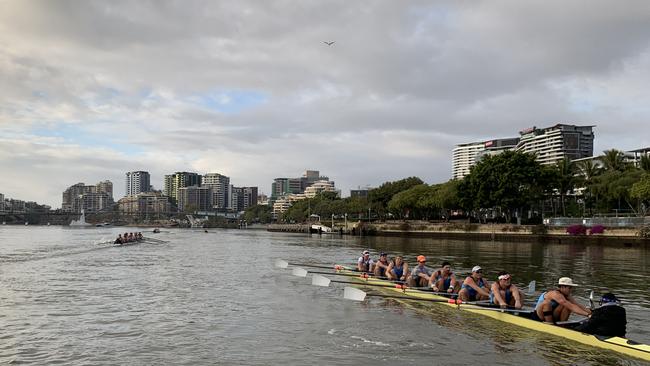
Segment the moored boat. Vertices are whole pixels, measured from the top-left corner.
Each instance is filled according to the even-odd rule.
[[[514,310],[502,311],[497,308],[487,307],[461,303],[451,299],[428,292],[414,289],[402,288],[387,280],[359,275],[359,273],[337,266],[336,273],[348,275],[361,285],[365,284],[374,285],[382,285],[386,287],[376,287],[378,291],[391,293],[396,298],[403,296],[405,300],[411,301],[436,302],[440,304],[472,313],[481,315],[528,329],[560,337],[593,347],[610,350],[639,359],[650,361],[650,345],[642,344],[620,337],[607,337],[587,334],[562,326],[545,323],[530,318],[531,310],[512,311]]]

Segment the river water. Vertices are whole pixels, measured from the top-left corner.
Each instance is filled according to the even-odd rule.
[[[569,276],[582,285],[576,293],[583,302],[589,289],[602,290],[609,287],[624,299],[628,315],[628,338],[650,344],[650,285],[650,251],[643,248],[627,248],[487,242],[479,243],[425,239],[310,236],[250,230],[171,230],[145,236],[166,241],[118,247],[98,243],[112,239],[126,228],[73,229],[57,227],[38,227],[0,226],[0,363],[88,365],[214,364],[235,365],[375,364],[380,365],[436,364],[529,365],[641,365],[638,360],[516,327],[446,307],[402,304],[376,297],[360,304],[342,299],[343,285],[335,284],[327,288],[311,286],[309,278],[293,277],[290,270],[273,267],[276,259],[295,262],[352,264],[365,248],[403,255],[411,262],[418,253],[428,256],[430,265],[445,260],[452,262],[456,273],[465,275],[472,266],[480,264],[490,278],[504,267],[514,273],[514,282],[523,285],[536,279],[538,291],[553,286],[559,276]]]

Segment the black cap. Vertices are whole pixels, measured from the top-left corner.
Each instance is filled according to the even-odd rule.
[[[386,252],[382,252],[381,251],[380,256],[387,256],[387,253]]]

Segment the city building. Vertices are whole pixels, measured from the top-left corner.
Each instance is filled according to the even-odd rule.
[[[350,197],[353,198],[360,198],[367,199],[368,197],[369,189],[358,189],[354,190],[350,190]]]
[[[169,213],[172,209],[168,198],[158,191],[159,192],[144,192],[134,195],[130,195],[123,198],[118,201],[118,210],[124,214],[147,215],[162,214]]]
[[[535,154],[539,163],[546,165],[552,165],[565,158],[572,160],[593,156],[593,142],[594,138],[593,129],[594,126],[581,126],[562,124],[557,124],[553,126],[539,129],[535,127],[529,128],[520,132],[520,140],[515,149],[522,152]]]
[[[554,164],[565,158],[573,160],[593,156],[593,126],[580,126],[564,124],[557,124],[546,128],[539,128],[533,127],[520,131],[520,137],[488,140],[487,141],[467,143],[456,145],[453,151],[452,166],[452,179],[460,179],[469,174],[471,167],[485,155],[493,155],[503,151],[512,150],[535,154],[539,163],[547,165]]]
[[[334,182],[326,180],[319,180],[314,182],[310,185],[304,190],[304,194],[306,198],[312,198],[316,197],[319,193],[324,192],[337,192],[334,186]]]
[[[202,178],[200,174],[189,172],[176,172],[173,174],[164,176],[164,181],[163,194],[171,199],[173,203],[178,203],[178,197],[179,189],[192,186],[200,186],[201,184]]]
[[[0,195],[0,212],[4,212],[5,211],[5,207],[4,196],[1,192]]]
[[[244,211],[248,208],[257,205],[257,197],[258,187],[232,187],[232,196],[231,209],[238,212]]]
[[[279,197],[291,194],[297,194],[304,193],[306,188],[313,184],[315,182],[324,180],[329,181],[329,178],[325,176],[320,176],[320,172],[315,170],[306,170],[300,178],[276,178],[272,184],[271,191],[271,200],[273,201]]]
[[[178,188],[178,208],[179,212],[209,211],[211,211],[213,207],[212,196],[212,190],[208,187],[203,187],[196,185],[193,186]]]
[[[230,185],[230,178],[224,175],[216,173],[209,173],[202,176],[202,185],[211,188],[213,197],[212,198],[213,205],[215,209],[225,209],[229,207],[229,203],[230,199],[229,195]]]
[[[625,153],[628,158],[629,161],[634,164],[635,167],[640,167],[641,157],[644,156],[650,156],[650,147],[645,147],[647,148],[642,148],[634,150],[628,151]]]
[[[126,173],[126,185],[125,196],[136,195],[143,192],[147,192],[151,190],[150,179],[150,174],[145,171],[134,171]]]
[[[93,185],[86,185],[83,183],[76,184],[66,189],[62,195],[62,211],[67,212],[79,213],[83,210],[88,213],[110,210],[113,204],[113,189],[111,181],[103,181]]]
[[[452,179],[460,179],[469,174],[471,166],[475,165],[478,160],[483,156],[487,154],[494,154],[502,151],[514,149],[519,141],[519,138],[504,138],[485,141],[460,144],[456,146],[453,151],[452,164]]]

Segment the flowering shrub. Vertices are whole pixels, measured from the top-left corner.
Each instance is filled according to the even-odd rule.
[[[567,226],[566,233],[568,233],[570,235],[585,235],[587,230],[587,228],[583,225],[579,224],[581,225],[572,225],[568,227]]]
[[[596,225],[590,228],[590,235],[599,234],[603,234],[605,230],[605,227],[602,225]]]

